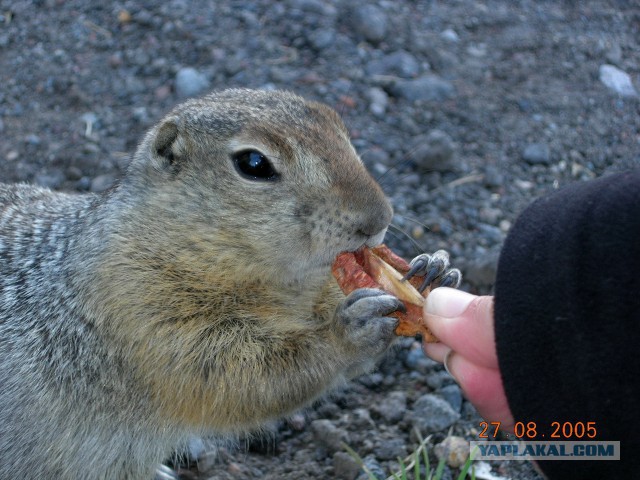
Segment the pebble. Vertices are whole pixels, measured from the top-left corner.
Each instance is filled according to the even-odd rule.
[[[498,244],[502,243],[503,239],[503,233],[498,227],[484,223],[479,223],[477,226],[478,231],[479,231],[484,239],[488,241],[489,244]]]
[[[443,101],[453,97],[455,94],[455,88],[450,82],[434,74],[429,74],[410,80],[396,80],[390,87],[390,92],[395,96],[412,102],[423,101]]]
[[[522,158],[528,163],[532,165],[540,164],[547,165],[551,163],[551,154],[550,149],[548,145],[543,143],[532,143],[525,147],[522,153]]]
[[[449,28],[446,29],[440,33],[441,38],[442,38],[450,42],[455,43],[459,42],[459,37],[457,33],[453,29]]]
[[[364,460],[364,464],[372,475],[377,479],[383,479],[387,477],[384,470],[375,458],[375,457],[368,455]],[[370,480],[371,478],[369,474],[363,471],[355,480]]]
[[[76,182],[74,188],[78,191],[84,192],[85,191],[89,191],[91,187],[91,178],[87,177],[88,176],[83,176]]]
[[[330,47],[334,44],[336,33],[333,29],[324,29],[320,28],[311,31],[307,36],[309,42],[313,48],[319,51],[326,49]]]
[[[116,181],[116,177],[112,174],[104,174],[96,177],[91,180],[90,191],[96,193],[102,192],[114,185]]]
[[[40,137],[38,135],[34,134],[30,134],[25,137],[26,144],[27,142],[29,145],[36,146],[40,145],[41,141]]]
[[[376,414],[383,418],[388,423],[392,424],[396,423],[402,419],[405,413],[407,404],[407,394],[403,391],[393,391],[386,395],[379,403],[372,405],[371,409]]]
[[[434,447],[434,452],[437,458],[440,460],[444,458],[447,465],[453,468],[459,468],[465,464],[469,455],[469,442],[464,438],[456,436],[449,436]]]
[[[426,435],[444,430],[460,419],[460,414],[453,409],[449,403],[439,396],[435,394],[426,394],[417,399],[413,406],[413,411],[409,414],[410,420],[416,428],[418,428],[423,435]]]
[[[500,209],[487,206],[480,208],[479,213],[479,219],[491,225],[497,225],[499,221],[502,216],[502,212]]]
[[[372,374],[363,375],[358,378],[358,382],[365,386],[369,388],[374,388],[379,386],[383,382],[384,377],[381,373],[377,372],[370,373]]]
[[[388,94],[382,89],[378,87],[373,87],[368,89],[365,95],[369,103],[369,111],[374,115],[378,117],[383,117],[385,114],[388,106],[389,100]]]
[[[415,342],[411,347],[404,359],[405,366],[410,369],[415,370],[421,373],[426,373],[432,370],[438,364],[425,355],[419,343]]]
[[[387,31],[387,17],[384,11],[374,5],[366,4],[354,7],[351,13],[351,21],[352,27],[358,35],[362,36],[366,40],[371,43],[376,44],[380,42],[385,38]]]
[[[454,381],[450,374],[443,370],[439,370],[430,373],[424,377],[424,380],[429,387],[434,390],[440,389],[444,386],[453,383]]]
[[[191,67],[184,67],[177,72],[175,82],[176,91],[179,97],[186,98],[196,96],[202,93],[209,88],[209,82],[206,76],[202,73]]]
[[[464,269],[463,279],[478,288],[492,286],[495,282],[497,272],[498,254],[493,253],[487,255],[479,256],[475,256],[470,260],[468,262]]]
[[[420,72],[420,65],[414,56],[404,50],[398,50],[383,57],[369,62],[365,68],[365,72],[369,75],[384,75],[395,76],[403,78],[413,78]]]
[[[63,173],[59,171],[55,171],[50,173],[44,174],[37,174],[34,179],[34,182],[38,185],[46,188],[55,189],[59,188],[65,180],[65,177]]]
[[[336,427],[331,421],[324,419],[320,419],[318,420],[314,420],[311,424],[311,431],[316,442],[330,452],[343,451],[343,442],[349,445],[349,438],[346,430]]]
[[[189,457],[193,460],[197,460],[205,454],[207,450],[207,446],[202,438],[198,436],[191,436],[187,442],[187,450]]]
[[[392,438],[390,439],[382,439],[374,448],[373,453],[377,459],[384,460],[395,460],[399,457],[402,458],[406,456],[406,448],[404,440],[401,438]]]
[[[66,177],[68,180],[75,181],[80,180],[82,177],[82,170],[79,168],[75,166],[69,166],[66,170]]]
[[[426,135],[420,135],[414,138],[411,144],[410,156],[420,171],[428,173],[435,171],[444,172],[455,170],[455,165],[453,160],[455,148],[455,144],[449,135],[440,130],[432,130]]]
[[[375,424],[371,418],[369,410],[364,408],[358,408],[352,411],[350,416],[350,420],[349,424],[360,430],[375,428]]]
[[[347,453],[342,451],[337,451],[333,456],[334,477],[341,480],[354,480],[360,471],[361,467],[353,457]]]
[[[305,415],[299,413],[295,413],[288,418],[287,423],[293,430],[297,431],[301,431],[305,429],[307,423]]]
[[[627,97],[635,97],[639,95],[632,83],[631,78],[626,72],[610,64],[602,64],[599,69],[599,77],[601,82],[608,88],[618,94]]]
[[[492,165],[487,165],[484,170],[484,184],[491,188],[498,188],[504,185],[505,181],[504,175],[499,169]]]
[[[390,157],[388,153],[384,150],[380,148],[374,147],[366,150],[362,152],[360,156],[365,164],[372,166],[373,165],[381,165],[383,172],[386,172],[388,168],[387,166],[390,162]]]
[[[451,384],[442,387],[437,393],[445,400],[450,404],[454,411],[460,412],[462,406],[463,400],[462,393],[460,387],[456,384]]]

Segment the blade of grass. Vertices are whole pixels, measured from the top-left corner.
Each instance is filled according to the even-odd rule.
[[[342,442],[342,446],[353,459],[354,459],[367,475],[369,480],[379,480],[367,466],[362,458],[358,454],[358,453],[349,446],[346,443]]]
[[[458,476],[457,480],[465,480],[470,469],[472,464],[472,462],[471,458],[468,458],[460,472],[459,476]],[[475,469],[473,469],[472,472],[472,478],[475,478]]]
[[[445,465],[445,458],[443,457],[439,462],[436,471],[434,475],[433,480],[441,480],[443,473]]]
[[[397,459],[400,465],[401,469],[401,480],[407,480],[407,470],[404,462],[399,456]]]

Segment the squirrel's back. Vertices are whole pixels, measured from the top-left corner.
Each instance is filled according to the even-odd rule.
[[[151,478],[154,468],[123,465],[123,458],[149,457],[149,446],[157,444],[156,431],[144,429],[139,422],[131,424],[132,404],[143,415],[146,404],[138,391],[134,396],[128,389],[127,369],[111,352],[90,321],[83,321],[85,317],[80,301],[82,288],[76,281],[78,271],[92,268],[86,254],[91,248],[77,250],[78,243],[92,244],[96,239],[82,238],[85,222],[95,222],[96,196],[59,193],[28,185],[0,185],[0,386],[0,452],[7,452],[0,461],[0,478],[42,479],[47,478]],[[121,398],[122,409],[112,401]],[[87,464],[92,471],[87,475]]]

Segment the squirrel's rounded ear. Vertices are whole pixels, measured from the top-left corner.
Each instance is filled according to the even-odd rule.
[[[176,142],[179,136],[178,121],[178,117],[172,117],[164,121],[160,126],[159,126],[152,144],[153,154],[157,156],[160,161],[162,166],[166,168],[174,168],[176,165],[178,155]]]

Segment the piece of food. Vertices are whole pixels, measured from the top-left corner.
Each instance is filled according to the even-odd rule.
[[[348,294],[359,288],[378,288],[393,294],[405,304],[406,312],[397,311],[391,314],[400,320],[394,333],[400,336],[414,336],[419,333],[425,342],[436,342],[437,340],[425,325],[423,318],[423,311],[424,299],[430,290],[429,286],[422,295],[416,288],[423,282],[423,277],[415,276],[408,280],[402,278],[410,269],[408,263],[384,245],[371,248],[364,247],[354,252],[344,252],[338,255],[332,266],[332,272],[343,292]]]

